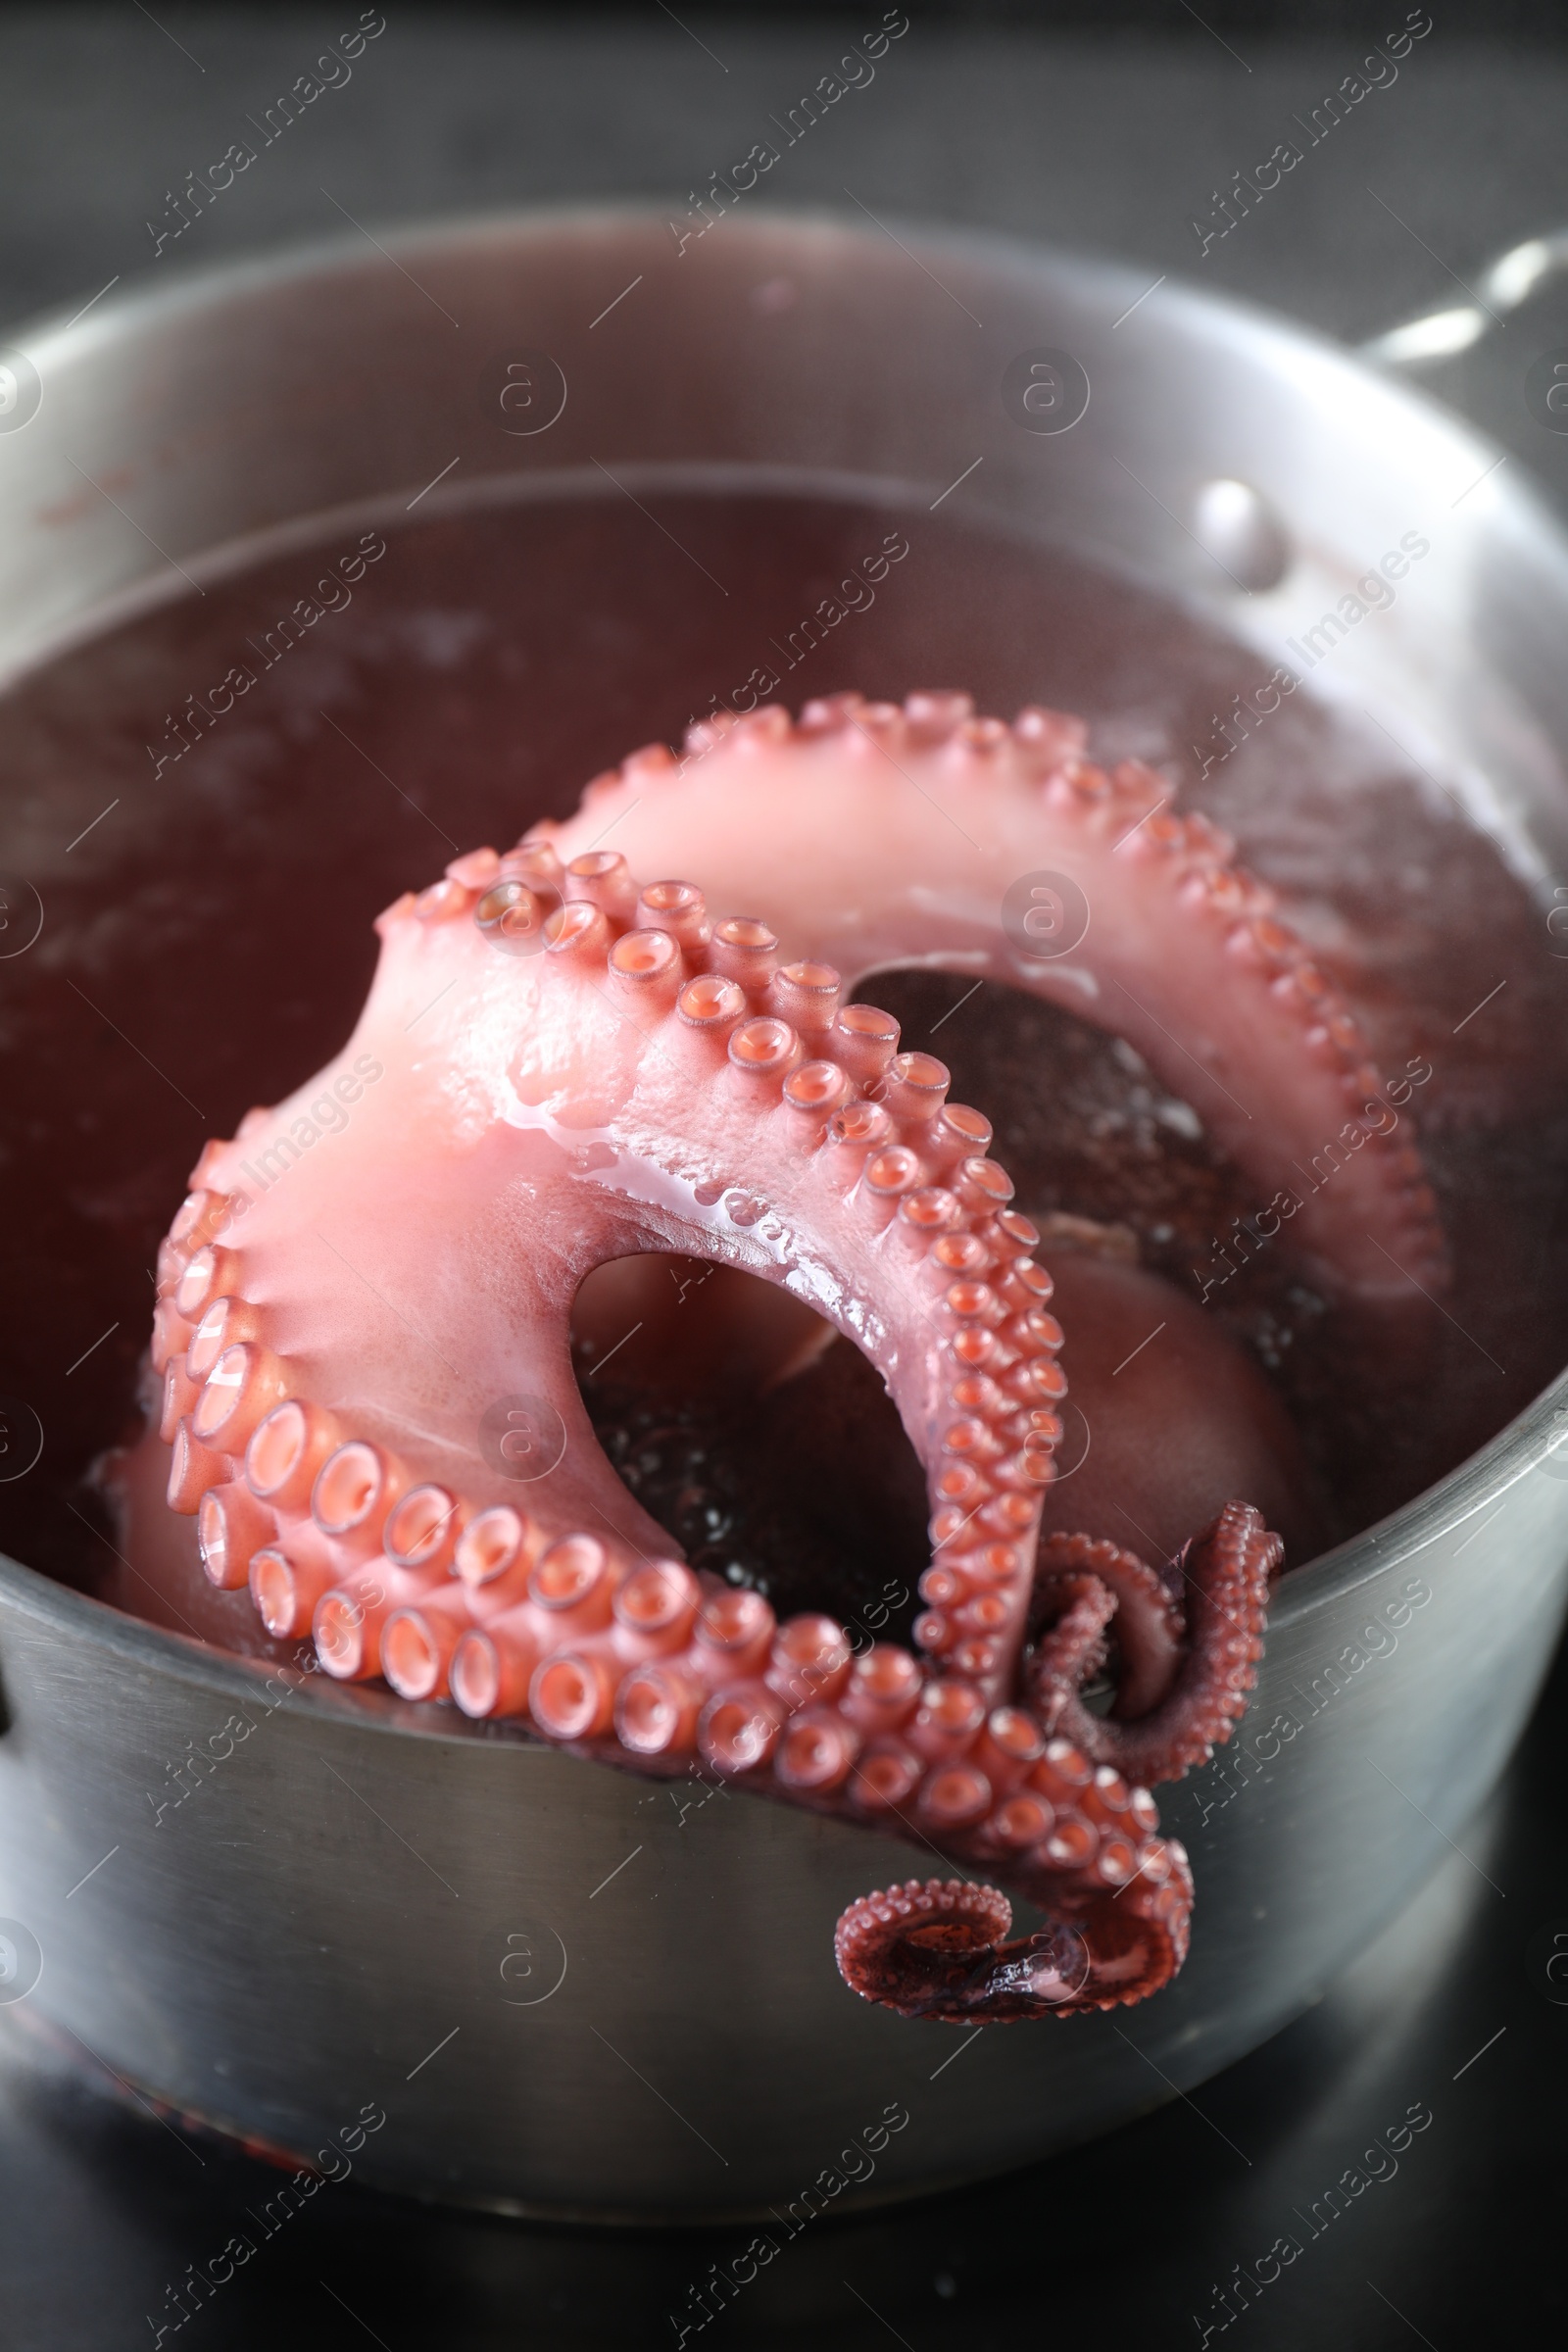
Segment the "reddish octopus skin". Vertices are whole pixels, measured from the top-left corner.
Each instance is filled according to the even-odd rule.
[[[1050,1227],[1043,1247],[1056,1286],[1052,1307],[1066,1334],[1061,1361],[1071,1392],[1055,1479],[1044,1494],[1042,1538],[1082,1533],[1135,1547],[1148,1559],[1167,1560],[1235,1494],[1247,1495],[1283,1539],[1293,1561],[1314,1558],[1332,1539],[1334,1521],[1281,1398],[1256,1363],[1207,1309],[1136,1262],[1102,1257],[1084,1248],[1060,1246]]]
[[[1270,1579],[1283,1563],[1279,1539],[1257,1530],[1255,1513],[1233,1503],[1175,1558],[1169,1583],[1135,1555],[1112,1544],[1078,1535],[1047,1537],[1040,1549],[1036,1595],[1048,1595],[1054,1583],[1068,1587],[1069,1609],[1035,1645],[1025,1673],[1029,1698],[1045,1726],[1075,1740],[1094,1761],[1140,1782],[1177,1778],[1208,1759],[1223,1720],[1229,1728],[1244,1712],[1263,1642],[1251,1628],[1265,1613]],[[1096,1716],[1079,1694],[1100,1633],[1114,1617],[1124,1670],[1110,1715]],[[1084,1619],[1094,1624],[1090,1642],[1076,1648]],[[1060,1639],[1075,1608],[1082,1613],[1079,1626]]]
[[[1446,1285],[1447,1250],[1406,1115],[1395,1112],[1351,1010],[1278,915],[1272,891],[1233,861],[1233,841],[1200,814],[1175,815],[1166,779],[1134,760],[1106,773],[1087,759],[1085,723],[1060,712],[1029,707],[1011,724],[975,714],[967,695],[922,692],[896,706],[846,692],[806,706],[797,724],[780,706],[716,715],[688,732],[682,758],[652,744],[592,782],[571,817],[538,825],[531,836],[569,860],[613,826],[616,845],[643,871],[700,870],[712,894],[747,908],[806,954],[841,968],[850,986],[883,967],[917,964],[993,978],[1041,994],[1127,1039],[1256,1184],[1259,1215],[1290,1194],[1289,1242],[1318,1283],[1374,1315],[1425,1327],[1430,1315],[1420,1294]],[[1002,913],[1009,887],[1038,873],[1065,874],[1083,893],[1088,928],[1069,952],[1037,957]],[[1315,1186],[1303,1172],[1331,1145],[1334,1182]]]
[[[470,1712],[525,1715],[543,1738],[636,1768],[666,1771],[690,1756],[778,1797],[925,1839],[1003,1874],[1056,1923],[1047,1936],[1004,1946],[1002,1897],[903,1888],[851,1907],[837,1943],[848,1982],[909,2016],[1004,2021],[1137,2001],[1166,1982],[1186,1953],[1192,1877],[1147,1794],[1014,1699],[1031,1603],[1040,1494],[1050,1480],[1062,1390],[1049,1278],[976,1114],[946,1102],[946,1071],[928,1055],[896,1055],[896,1025],[867,1007],[840,1008],[837,973],[779,962],[774,941],[745,917],[713,925],[692,885],[637,886],[618,854],[584,855],[567,873],[536,844],[504,858],[477,851],[381,918],[382,961],[356,1038],[308,1089],[207,1151],[161,1255],[152,1363],[164,1382],[160,1418],[136,1457],[168,1446],[168,1501],[196,1526],[207,1577],[228,1591],[247,1582],[279,1638],[313,1625],[326,1669],[349,1678],[383,1672],[407,1697],[456,1696]],[[761,1597],[693,1578],[613,1476],[575,1394],[564,1336],[575,1286],[597,1261],[644,1248],[675,1248],[744,1265],[803,1295],[880,1364],[931,1482],[935,1558],[918,1637],[934,1667],[888,1643],[856,1660],[841,1626],[811,1614],[778,1627]],[[1239,1503],[1192,1550],[1193,1588],[1240,1550],[1251,1565],[1235,1592],[1248,1654],[1234,1658],[1199,1609],[1187,1659],[1172,1615],[1170,1657],[1144,1678],[1169,1740],[1145,1740],[1150,1778],[1179,1772],[1228,1731],[1253,1678],[1275,1539]],[[480,1454],[475,1432],[485,1403],[524,1380],[563,1422],[566,1452],[521,1510],[515,1483]],[[110,1475],[126,1503],[126,1545],[164,1540],[147,1522],[143,1460]],[[353,1105],[351,1149],[321,1109],[334,1099]],[[1041,1673],[1047,1717],[1064,1712],[1062,1676]],[[474,1295],[489,1296],[499,1336],[474,1335]],[[408,1293],[407,1268],[423,1264],[425,1296]]]

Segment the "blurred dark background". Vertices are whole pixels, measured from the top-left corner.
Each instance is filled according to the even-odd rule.
[[[1067,243],[1278,304],[1337,334],[1354,336],[1453,290],[1492,255],[1567,210],[1568,9],[1519,0],[1410,11],[1406,2],[1188,8],[1183,0],[1033,8],[1012,0],[944,8],[909,0],[910,33],[892,46],[869,83],[821,122],[767,184],[771,204],[846,206],[845,183],[874,208]],[[0,9],[0,312],[13,322],[46,304],[83,302],[112,276],[177,270],[344,228],[331,198],[369,222],[505,204],[632,195],[676,203],[833,64],[839,42],[881,22],[884,0],[825,9],[716,8],[424,9],[394,4],[347,84],[325,94],[155,264],[147,222],[310,64],[322,40],[357,24],[359,0],[316,9],[208,9],[67,4]],[[1200,255],[1191,220],[1233,174],[1263,159],[1304,112],[1413,13],[1435,27],[1241,227]]]
[[[1067,2327],[1107,2343],[1203,2341],[1236,2327],[1252,2346],[1456,2347],[1564,2321],[1560,2243],[1568,2186],[1560,2096],[1567,2020],[1542,1959],[1568,1914],[1559,1791],[1568,1690],[1560,1670],[1505,1790],[1416,1908],[1316,2011],[1227,2076],[1099,2146],[987,2188],[820,2233],[708,2333],[708,2342],[979,2348]],[[988,227],[1104,254],[1277,307],[1351,341],[1422,309],[1462,301],[1491,257],[1568,219],[1568,8],[1545,1],[1354,5],[908,3],[909,31],[775,176],[770,202],[907,218]],[[155,252],[172,201],[361,14],[358,6],[245,10],[122,4],[0,8],[0,315],[5,321],[288,241],[505,205],[632,196],[677,206],[884,15],[880,0],[837,8],[420,9],[386,0],[384,32],[236,184]],[[667,2314],[736,2236],[615,2239],[395,2206],[344,2185],[300,2217],[295,2237],[189,2324],[192,2342],[568,2347],[674,2342]],[[9,2032],[0,2045],[0,2342],[8,2352],[87,2352],[155,2339],[167,2289],[271,2183],[247,2158],[186,2144]],[[1568,303],[1545,298],[1469,360],[1432,378],[1568,497],[1568,445],[1532,420],[1521,390],[1530,361],[1567,337]],[[1204,253],[1193,223],[1384,37],[1431,15],[1431,29],[1269,200]],[[1380,2183],[1230,2322],[1213,2297],[1414,2102],[1433,2120]]]
[[[1568,9],[1549,0],[1306,0],[1300,6],[1154,0],[1031,6],[1024,0],[909,1],[910,30],[767,182],[768,203],[855,212],[846,188],[881,215],[991,227],[1126,260],[1286,309],[1353,341],[1420,309],[1461,300],[1489,259],[1568,216]],[[839,45],[881,23],[883,0],[799,8],[758,6],[473,9],[393,6],[345,83],[326,92],[175,239],[153,249],[174,200],[362,12],[353,0],[335,9],[94,5],[6,6],[0,3],[0,317],[14,323],[48,306],[74,311],[110,283],[198,269],[226,257],[372,224],[504,205],[631,196],[677,206],[834,64]],[[1528,419],[1524,368],[1568,315],[1562,298],[1511,326],[1436,381],[1568,488],[1568,446]],[[1388,76],[1237,227],[1202,250],[1195,220],[1212,221],[1216,192],[1265,159],[1374,47],[1409,23],[1432,24]]]

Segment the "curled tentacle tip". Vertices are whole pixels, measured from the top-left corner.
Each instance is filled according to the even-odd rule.
[[[1252,1505],[1233,1499],[1177,1553],[1168,1579],[1114,1544],[1081,1535],[1050,1535],[1040,1546],[1033,1612],[1039,1627],[1025,1680],[1036,1713],[1054,1730],[1071,1739],[1098,1767],[1111,1767],[1139,1785],[1182,1778],[1229,1739],[1256,1682],[1272,1574],[1283,1558],[1283,1544]],[[1083,1702],[1082,1688],[1105,1663],[1110,1633],[1118,1647],[1118,1688],[1110,1715],[1097,1715]]]
[[[841,1973],[852,1990],[909,2019],[967,2024],[1004,2023],[1067,2011],[1080,2000],[1093,1971],[1089,1941],[1076,1926],[1060,1921],[1009,1942],[1004,1940],[1011,1924],[1011,1905],[998,1888],[969,1881],[913,1881],[859,1898],[845,1911],[836,1928],[835,1951]]]

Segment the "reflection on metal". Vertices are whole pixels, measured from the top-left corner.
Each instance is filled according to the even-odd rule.
[[[1471,348],[1504,323],[1507,316],[1568,270],[1568,230],[1560,230],[1526,241],[1506,252],[1482,274],[1473,302],[1418,316],[1361,344],[1358,356],[1373,365],[1397,369],[1451,358]]]
[[[1246,482],[1224,477],[1208,481],[1200,491],[1194,505],[1194,534],[1200,544],[1240,586],[1258,594],[1277,586],[1289,567],[1292,553],[1286,531],[1260,495]]]

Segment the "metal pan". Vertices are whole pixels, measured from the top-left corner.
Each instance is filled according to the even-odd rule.
[[[220,2127],[331,2168],[328,2149],[368,2117],[361,2178],[386,2187],[544,2216],[648,2222],[901,2196],[1009,2166],[1076,2142],[1191,2086],[1261,2041],[1311,2001],[1428,1875],[1494,1781],[1537,1693],[1564,1605],[1568,1491],[1547,1451],[1568,1393],[1560,1383],[1418,1501],[1294,1576],[1282,1592],[1251,1718],[1256,1752],[1236,1798],[1206,1809],[1219,1767],[1198,1782],[1180,1824],[1190,1839],[1200,1893],[1189,1965],[1170,1991],[1121,2017],[983,2035],[979,2047],[904,2024],[850,1997],[830,1958],[841,1908],[889,1874],[891,1851],[861,1834],[741,1794],[679,1803],[645,1783],[445,1712],[283,1677],[110,1610],[26,1567],[0,1559],[0,2019],[31,2017],[131,2084]],[[741,213],[684,251],[662,219],[629,212],[537,214],[364,240],[171,282],[18,335],[22,428],[0,433],[0,665],[12,676],[215,551],[386,501],[397,513],[453,458],[468,474],[615,466],[837,475],[1035,530],[1159,592],[1211,603],[1264,660],[1440,499],[1448,518],[1431,556],[1377,629],[1342,648],[1344,674],[1455,778],[1485,776],[1490,822],[1520,870],[1568,867],[1568,548],[1518,470],[1446,412],[1312,336],[1267,316],[1126,272],[1001,241],[906,233],[901,242],[825,220]],[[1020,428],[1000,395],[1007,366],[1041,346],[1070,353],[1091,387],[1089,412],[1054,441]],[[520,348],[550,355],[569,396],[548,431],[485,441],[487,371]],[[1385,358],[1458,348],[1459,326],[1407,329]],[[644,281],[610,342],[588,297]],[[758,289],[786,285],[788,334],[759,332]],[[160,1815],[174,1761],[204,1758],[199,1789]],[[850,2143],[880,2136],[873,2174],[844,2189]],[[7,815],[2,864],[29,835],[27,810]],[[1471,1542],[1506,1499],[1508,1542]]]

